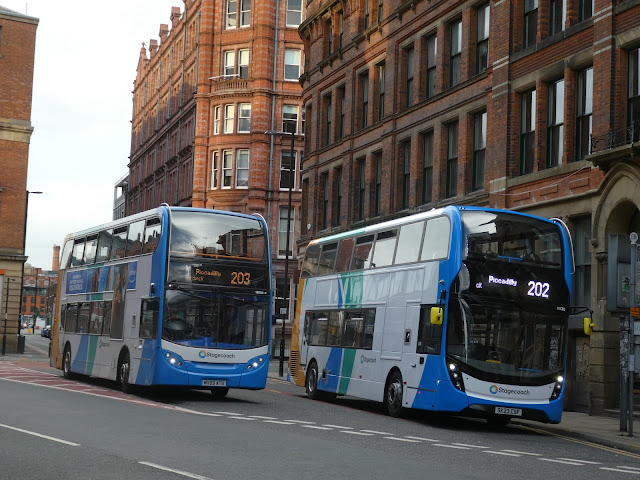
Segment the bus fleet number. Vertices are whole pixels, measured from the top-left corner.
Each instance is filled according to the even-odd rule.
[[[545,298],[549,298],[550,283],[546,283],[531,281],[528,282],[529,289],[527,295],[529,296]]]
[[[251,279],[251,275],[250,273],[238,272],[232,272],[231,283],[233,285],[250,285]]]

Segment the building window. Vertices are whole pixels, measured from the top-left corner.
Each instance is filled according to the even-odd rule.
[[[364,4],[363,8],[364,14],[364,28],[365,30],[369,28],[370,24],[370,0],[363,0]]]
[[[289,133],[298,134],[298,111],[299,107],[296,105],[288,105],[284,104],[283,109],[282,115],[283,121],[282,130]]]
[[[462,21],[458,21],[451,24],[450,31],[451,36],[450,55],[450,86],[452,87],[458,85],[461,80],[461,59],[462,37]]]
[[[476,56],[476,73],[480,73],[486,70],[488,65],[488,47],[489,37],[490,15],[490,9],[489,4],[477,8],[477,33]]]
[[[447,146],[446,182],[446,195],[448,199],[457,195],[457,172],[458,150],[458,122],[455,122],[448,125],[447,131],[448,135]]]
[[[329,197],[329,177],[328,172],[321,174],[322,200],[321,209],[322,207],[321,216],[322,214],[321,223],[321,229],[326,229],[328,226],[328,219]]]
[[[236,157],[236,187],[248,187],[249,169],[249,149],[238,149]]]
[[[334,180],[336,196],[334,220],[334,226],[340,226],[341,222],[342,195],[342,168],[336,168],[334,171]]]
[[[590,252],[591,232],[591,218],[588,216],[573,220],[573,230],[572,235],[574,243],[575,272],[573,276],[574,288],[575,293],[572,305],[578,307],[591,307],[591,256]]]
[[[629,52],[628,99],[628,125],[630,133],[630,141],[640,141],[640,48],[637,48]]]
[[[405,54],[406,78],[406,89],[405,106],[406,108],[410,107],[413,103],[413,90],[414,68],[414,48],[413,47],[406,49]]]
[[[235,76],[235,51],[224,51],[224,72],[225,80],[231,77]]]
[[[243,103],[239,104],[238,113],[238,124],[237,133],[250,133],[251,127],[251,103]]]
[[[378,121],[381,121],[384,117],[385,86],[385,63],[383,62],[377,66],[378,80],[378,98],[377,113]]]
[[[301,61],[301,51],[297,49],[285,49],[284,61],[285,65],[284,70],[284,79],[290,81],[298,81],[301,73],[300,71]]]
[[[281,153],[281,161],[280,184],[280,188],[283,189],[295,188],[296,168],[297,153],[295,150],[293,153],[293,164],[291,164],[291,150],[283,150]]]
[[[523,48],[526,48],[536,43],[538,19],[538,0],[524,0],[523,44]]]
[[[233,129],[235,117],[235,110],[234,105],[224,105],[224,128],[223,133],[228,134],[233,133]]]
[[[217,189],[218,187],[219,164],[219,155],[217,151],[214,151],[212,157],[212,188]]]
[[[427,54],[426,63],[427,68],[426,77],[426,99],[434,96],[436,92],[436,65],[437,43],[437,39],[436,35],[432,35],[426,39],[426,56]]]
[[[215,106],[214,109],[214,134],[219,134],[220,130],[220,110],[221,110],[220,106]]]
[[[338,24],[339,34],[338,38],[339,42],[339,46],[338,44],[339,49],[342,49],[343,45],[343,37],[344,29],[343,31],[344,25],[344,17],[343,12],[339,12],[338,17]]]
[[[286,256],[292,257],[293,238],[294,236],[293,227],[293,209],[289,210],[287,207],[280,207],[279,229],[278,242],[278,255],[283,257]],[[287,250],[287,238],[289,242],[288,243],[289,247]],[[287,237],[287,229],[289,232],[289,236]]]
[[[553,83],[549,86],[548,97],[547,158],[547,168],[557,166],[562,163],[563,149],[563,132],[564,110],[564,78]]]
[[[594,12],[595,0],[579,0],[578,7],[578,20],[581,21],[592,17]]]
[[[486,137],[487,119],[487,113],[484,111],[474,115],[474,132],[473,155],[472,178],[472,190],[476,191],[484,189],[485,166]]]
[[[377,13],[377,21],[378,23],[382,22],[383,18],[383,0],[378,0]]]
[[[250,26],[251,8],[251,0],[240,0],[241,4],[240,22],[240,26],[243,27]]]
[[[239,78],[246,79],[248,78],[249,58],[249,49],[243,49],[238,51],[238,74]]]
[[[301,24],[302,18],[302,0],[287,0],[286,17],[286,27],[297,27]]]
[[[365,217],[365,201],[366,179],[366,160],[364,157],[357,160],[357,165],[358,191],[358,201],[357,203],[358,207],[357,216],[359,220],[363,220]]]
[[[332,19],[330,18],[325,21],[325,22],[326,48],[326,55],[324,56],[329,56],[333,51],[333,36]]]
[[[344,136],[345,120],[346,94],[346,90],[344,86],[343,86],[338,89],[339,101],[339,117],[338,134],[338,138],[342,138]]]
[[[374,197],[373,212],[374,216],[379,216],[381,213],[381,204],[382,168],[382,152],[378,151],[373,154],[373,163],[375,174],[375,180]]]
[[[593,68],[591,67],[578,73],[577,125],[576,140],[576,159],[580,160],[590,153],[590,140],[592,132],[593,93]]]
[[[304,136],[306,132],[306,124],[305,122],[306,112],[304,107],[301,107],[301,120],[300,125],[301,123],[300,134]]]
[[[522,94],[521,101],[521,129],[520,152],[521,157],[520,162],[520,173],[521,175],[533,172],[535,153],[535,131],[536,91],[532,90]]]
[[[564,26],[566,21],[566,0],[550,0],[550,16],[549,31],[549,35],[553,35],[560,32],[564,30]]]
[[[223,176],[222,180],[222,184],[223,188],[225,187],[230,188],[232,184],[233,155],[233,150],[223,150],[223,169],[222,174]]]
[[[360,112],[361,120],[361,125],[360,125],[362,129],[366,128],[368,124],[368,108],[369,86],[369,80],[368,71],[359,76],[359,80],[361,95],[361,108]]]
[[[407,140],[401,143],[401,156],[402,166],[401,171],[402,177],[401,194],[402,192],[401,203],[401,208],[404,209],[409,208],[410,194],[410,179],[411,157],[411,140]]]
[[[236,28],[237,24],[237,0],[227,0],[226,17],[226,29]]]
[[[424,204],[432,202],[433,188],[432,189],[433,175],[433,131],[423,134],[422,137],[423,146],[422,156],[423,154],[422,168],[423,172],[422,179],[422,203]]]
[[[331,144],[331,135],[332,113],[332,104],[331,93],[323,98],[324,102],[324,113],[325,117],[324,134],[324,146]]]

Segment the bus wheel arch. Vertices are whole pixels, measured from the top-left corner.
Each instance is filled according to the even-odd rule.
[[[388,414],[392,417],[401,417],[403,413],[403,404],[402,406],[404,392],[402,375],[400,369],[395,366],[389,373],[385,382],[384,397],[383,403]]]
[[[125,393],[130,393],[132,387],[129,381],[130,377],[130,355],[128,350],[125,346],[119,354],[117,371],[116,374],[116,381],[120,389]]]
[[[71,371],[71,347],[69,342],[67,342],[63,350],[62,368],[63,372],[63,377],[67,379],[73,378],[73,374]]]

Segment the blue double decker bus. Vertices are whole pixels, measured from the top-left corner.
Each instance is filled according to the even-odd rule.
[[[214,396],[224,397],[231,388],[260,389],[265,387],[268,369],[272,300],[270,247],[266,222],[261,216],[212,210],[163,206],[67,236],[61,257],[56,310],[52,331],[52,364],[63,371],[65,377],[80,374],[115,380],[125,392],[133,385],[168,385],[210,390]]]

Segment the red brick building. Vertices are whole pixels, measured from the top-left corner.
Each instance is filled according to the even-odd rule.
[[[269,224],[278,294],[283,293],[289,182],[293,181],[290,251],[293,255],[294,234],[298,234],[300,194],[299,176],[304,118],[301,109],[301,88],[298,80],[301,73],[302,45],[297,29],[302,20],[301,0],[251,2],[247,0],[189,0],[182,14],[177,6],[171,9],[170,25],[160,25],[160,41],[152,40],[142,48],[134,85],[132,138],[126,215],[154,207],[164,203],[262,214]],[[284,130],[295,133],[293,173],[290,179],[291,135],[268,135],[264,132]]]
[[[31,122],[31,111],[36,31],[39,20],[19,13],[0,6],[0,232],[0,313],[2,320],[0,332],[6,335],[5,348],[7,352],[16,352],[20,303],[20,295],[23,265],[26,260],[24,245],[27,172],[30,139],[33,129]]]
[[[58,271],[44,271],[40,268],[32,267],[27,264],[24,274],[22,296],[22,304],[21,313],[29,319],[35,320],[36,317],[45,317],[51,315],[52,302],[50,299],[49,287],[54,287],[54,293],[58,278]]]
[[[621,307],[607,308],[607,267],[619,259],[608,260],[610,234],[627,234],[640,231],[640,128],[640,1],[571,0],[453,1],[312,0],[307,3],[306,19],[299,29],[305,48],[305,72],[301,80],[307,121],[304,153],[301,248],[312,238],[447,204],[477,205],[512,209],[564,220],[572,230],[577,268],[574,277],[574,306],[593,308],[595,328],[592,338],[582,334],[581,314],[570,319],[567,408],[593,412],[615,407],[619,397],[620,359],[619,343]],[[608,289],[619,289],[615,279]]]

